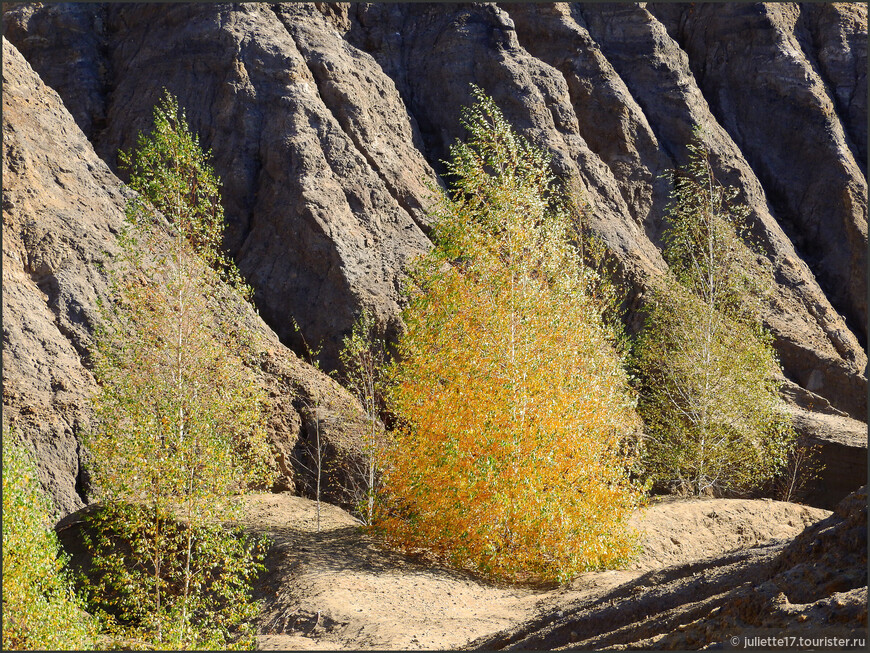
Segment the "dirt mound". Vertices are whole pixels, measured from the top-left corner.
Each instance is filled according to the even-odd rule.
[[[696,649],[706,647],[748,647],[752,637],[856,638],[866,637],[867,616],[866,529],[866,488],[844,499],[836,513],[810,526],[790,542],[784,539],[728,554],[649,572],[606,593],[576,597],[568,592],[531,621],[496,635],[475,641],[468,647],[492,649],[590,649],[615,648]]]
[[[695,500],[668,500],[652,505],[632,518],[631,523],[643,533],[641,541],[643,550],[632,567],[639,570],[651,570],[697,560],[759,545],[774,540],[791,538],[806,527],[828,516],[831,511],[784,502],[765,500],[717,499],[699,499]]]
[[[254,530],[268,533],[274,544],[267,560],[268,573],[257,593],[266,603],[260,627],[260,648],[275,650],[300,649],[452,649],[486,633],[494,632],[532,616],[537,599],[533,590],[487,585],[466,574],[436,567],[381,548],[359,530],[360,523],[340,508],[322,503],[320,533],[317,529],[316,502],[282,494],[250,496],[248,522]]]
[[[729,587],[730,576],[722,570],[751,554],[738,553],[722,559],[723,552],[775,539],[795,537],[808,524],[824,518],[829,512],[781,502],[732,500],[671,501],[652,506],[634,519],[646,549],[630,570],[584,573],[564,588],[546,589],[490,584],[472,575],[443,568],[384,549],[358,529],[360,523],[340,508],[322,503],[319,533],[315,502],[284,494],[249,496],[246,523],[251,530],[267,533],[275,543],[267,560],[267,573],[258,587],[258,596],[265,601],[259,644],[261,649],[447,649],[461,647],[470,641],[525,624],[560,619],[570,605],[593,603],[619,586],[632,585],[626,596],[642,606],[662,593],[655,586],[667,582],[643,571],[702,559],[694,568],[715,570],[722,591]]]

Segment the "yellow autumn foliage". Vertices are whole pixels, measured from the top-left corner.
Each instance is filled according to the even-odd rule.
[[[453,194],[443,197],[436,209],[435,248],[411,273],[410,303],[405,313],[407,329],[398,346],[398,361],[390,372],[390,402],[399,424],[384,455],[384,474],[375,525],[389,542],[404,550],[426,549],[461,567],[472,567],[501,579],[525,576],[564,580],[582,571],[618,565],[630,558],[635,542],[625,523],[641,495],[628,479],[625,445],[638,425],[634,404],[611,331],[601,318],[604,307],[592,290],[600,285],[578,256],[570,214],[549,170],[549,156],[514,133],[490,98],[475,90],[478,102],[463,115],[471,139],[452,148]]]

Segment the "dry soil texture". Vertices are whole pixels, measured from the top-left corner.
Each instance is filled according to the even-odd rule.
[[[829,515],[828,511],[780,502],[739,500],[672,501],[648,508],[633,519],[645,548],[631,569],[585,573],[564,588],[548,589],[491,584],[470,574],[454,571],[382,548],[359,529],[360,523],[345,511],[328,504],[321,504],[320,528],[318,532],[316,502],[286,494],[251,496],[246,521],[252,530],[268,533],[274,543],[267,562],[268,571],[257,590],[266,603],[260,627],[260,648],[269,650],[418,649],[453,649],[552,612],[558,614],[558,606],[592,599],[642,576],[645,572],[698,560],[711,561],[732,550],[797,536],[805,527]]]

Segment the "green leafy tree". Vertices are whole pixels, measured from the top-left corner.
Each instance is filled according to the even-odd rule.
[[[637,365],[642,382],[639,409],[646,426],[644,463],[651,479],[660,487],[696,493],[744,493],[771,479],[784,464],[795,437],[778,395],[780,368],[767,331],[760,322],[761,308],[773,284],[770,262],[748,245],[745,224],[747,209],[736,200],[736,190],[724,187],[715,180],[706,150],[700,145],[690,144],[690,164],[674,173],[674,192],[667,217],[670,224],[663,254],[671,269],[655,293],[638,347]]]
[[[36,649],[41,650],[74,650],[93,649],[98,635],[98,622],[85,611],[82,603],[74,594],[65,567],[67,560],[61,551],[57,537],[51,525],[53,506],[39,484],[35,464],[27,450],[6,434],[4,438],[2,468],[3,503],[2,514],[3,548],[3,611],[2,644],[4,650]]]
[[[550,156],[515,133],[491,99],[475,88],[476,103],[462,114],[469,139],[452,147],[448,170],[453,180],[452,194],[443,196],[435,209],[434,248],[411,273],[409,305],[404,316],[408,328],[398,344],[398,361],[389,374],[389,400],[398,424],[384,450],[383,484],[375,510],[375,527],[393,544],[405,550],[426,549],[461,566],[470,566],[497,577],[537,576],[564,580],[581,571],[620,564],[632,556],[633,538],[625,523],[640,497],[628,478],[623,446],[639,424],[612,331],[602,321],[603,305],[588,289],[595,286],[594,273],[581,264],[568,204],[550,171]]]
[[[92,353],[100,391],[94,402],[96,427],[86,440],[97,496],[106,506],[93,521],[96,578],[90,599],[115,618],[117,625],[158,646],[175,648],[253,645],[253,633],[249,624],[257,608],[247,597],[263,546],[221,526],[237,515],[237,504],[231,497],[251,487],[267,485],[272,479],[271,453],[264,426],[265,393],[242,360],[247,334],[220,305],[221,279],[206,263],[214,263],[212,212],[213,206],[177,201],[186,188],[167,170],[177,159],[159,154],[190,141],[162,128],[154,131],[132,157],[144,177],[148,166],[156,167],[151,177],[169,180],[165,192],[177,199],[161,204],[160,211],[174,228],[167,242],[164,228],[136,199],[130,204],[130,225],[120,239],[121,251],[112,274],[114,296]],[[183,120],[172,126],[187,135]]]
[[[343,371],[344,384],[360,400],[366,419],[367,426],[360,465],[353,479],[360,484],[353,494],[357,495],[360,513],[367,525],[373,524],[375,499],[381,471],[380,457],[384,446],[384,429],[379,415],[384,406],[384,383],[383,372],[388,362],[386,343],[370,310],[364,309],[352,327],[352,332],[344,341],[340,355]]]
[[[153,128],[149,134],[139,133],[135,150],[119,153],[120,166],[130,174],[128,185],[140,195],[128,203],[128,212],[132,215],[150,215],[156,208],[187,238],[196,253],[228,283],[250,301],[254,292],[244,281],[235,264],[222,249],[225,226],[225,218],[220,193],[220,181],[210,163],[211,151],[205,152],[200,148],[198,136],[190,131],[184,112],[173,95],[164,90],[164,96],[153,112]]]

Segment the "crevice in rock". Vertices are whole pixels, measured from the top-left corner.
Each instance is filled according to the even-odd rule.
[[[520,44],[530,55],[544,62],[560,74],[565,83],[572,106],[577,113],[577,108],[589,100],[580,96],[576,84],[571,81],[579,76],[571,70],[571,65],[567,57],[557,60],[548,56],[544,49],[538,46],[537,39],[528,37],[525,32],[523,19],[517,17],[516,11],[511,15],[512,4],[500,4],[499,6],[515,20],[517,37]],[[613,179],[619,180],[621,176],[615,166],[615,161],[604,154],[605,144],[587,129],[582,129],[586,123],[577,114],[578,128],[578,135],[581,136],[589,149],[610,172]],[[624,183],[618,183],[618,190],[634,221],[643,227],[646,236],[655,243],[655,229],[650,219],[651,215],[641,214],[632,196],[632,189]],[[579,29],[585,29],[572,8],[571,18]],[[554,124],[558,125],[559,121],[552,108]],[[611,68],[614,77],[622,81],[617,72]],[[650,122],[638,105],[645,120]],[[589,34],[588,39],[594,44],[594,40]],[[576,39],[582,38],[578,32]]]
[[[256,134],[256,148],[249,151],[252,171],[249,177],[251,181],[236,200],[236,212],[227,206],[226,186],[222,182],[221,194],[225,212],[224,246],[237,265],[240,254],[244,250],[249,237],[254,230],[254,225],[257,214],[256,207],[263,188],[263,155],[264,145],[262,136],[264,119],[262,110],[259,104],[253,104],[253,110],[256,117],[254,126],[251,131]],[[239,42],[233,58],[234,65],[244,68],[247,57],[247,43]],[[221,11],[220,18],[226,22],[226,15]],[[240,94],[235,94],[232,100],[237,101]],[[227,81],[235,78],[228,75]],[[216,115],[217,111],[213,109],[212,114]]]
[[[79,355],[83,365],[88,370],[92,363],[89,349],[85,345],[81,344],[73,331],[62,323],[59,316],[56,312],[54,318],[56,328],[69,342]]]
[[[250,246],[249,240],[256,231],[256,218],[259,213],[255,210],[258,202],[258,198],[262,196],[263,190],[265,186],[264,181],[264,175],[267,174],[262,162],[261,151],[263,147],[262,138],[262,130],[260,128],[255,159],[256,171],[254,175],[254,182],[252,186],[251,201],[247,207],[247,213],[245,221],[245,228],[241,230],[238,236],[238,243],[232,253],[234,262],[238,265],[243,252]],[[246,283],[250,283],[249,282],[245,276]]]
[[[75,350],[87,368],[86,362],[90,361],[90,353],[87,347],[81,343],[79,337],[70,328],[63,324],[60,314],[60,292],[59,283],[54,273],[50,272],[41,274],[33,269],[29,261],[25,261],[24,270],[30,277],[33,283],[45,297],[45,304],[52,317],[52,323],[57,330],[69,343]],[[92,332],[94,327],[88,323],[86,328]],[[84,317],[82,321],[87,321]]]
[[[345,117],[341,116],[326,98],[323,88],[324,81],[316,69],[310,63],[306,54],[278,9],[271,7],[277,18],[284,27],[288,35],[294,43],[317,86],[318,96],[321,102],[353,145],[355,149],[363,158],[369,167],[383,183],[386,190],[398,205],[411,219],[418,228],[427,236],[431,233],[431,227],[417,217],[418,211],[413,208],[384,173],[375,158],[369,152]],[[349,204],[357,201],[347,196]],[[341,39],[350,47],[355,47],[344,39]]]
[[[376,4],[358,5],[355,13],[351,14],[351,28],[344,37],[352,46],[371,55],[376,61],[385,75],[391,79],[407,113],[417,140],[416,147],[437,178],[442,187],[446,187],[444,166],[442,161],[447,155],[447,144],[441,142],[441,136],[437,128],[419,110],[420,101],[415,86],[409,80],[409,71],[413,69],[413,59],[417,54],[412,45],[404,46],[405,42],[411,44],[416,40],[417,19],[423,18],[427,11],[427,4]],[[390,51],[390,46],[378,39],[378,30],[385,31],[388,23],[390,31],[401,36],[403,47]],[[395,8],[395,15],[385,15],[386,7]]]
[[[74,485],[74,490],[84,505],[88,504],[87,498],[91,488],[91,479],[86,467],[86,453],[79,439],[76,437],[76,458],[78,465]],[[73,433],[80,433],[81,427],[76,424]]]
[[[110,47],[109,14],[109,7],[105,5],[100,5],[101,18],[103,26],[102,38],[98,52],[104,67],[102,78],[102,92],[101,97],[102,101],[101,114],[92,118],[92,133],[86,135],[96,151],[96,145],[101,139],[108,127],[108,122],[107,118],[110,105],[110,101],[116,85],[114,67],[112,63],[112,52]]]
[[[806,10],[802,9],[793,29],[793,35],[800,48],[806,63],[822,83],[825,93],[834,106],[833,115],[829,117],[836,120],[844,137],[845,143],[866,178],[866,163],[860,155],[850,133],[849,124],[847,120],[848,108],[843,106],[835,90],[836,84],[831,78],[826,66],[822,64],[819,55],[820,48],[817,31],[810,23],[810,18]]]
[[[865,156],[858,146],[852,125],[848,114],[857,89],[857,84],[853,85],[848,102],[844,103],[836,91],[837,83],[832,77],[832,73],[822,60],[820,53],[822,46],[819,41],[820,37],[818,24],[819,16],[810,16],[808,9],[801,6],[801,11],[794,29],[794,35],[808,64],[821,81],[824,86],[826,94],[834,106],[834,116],[839,124],[846,144],[859,168],[866,179],[867,173],[867,162]],[[812,7],[813,12],[818,8]]]

